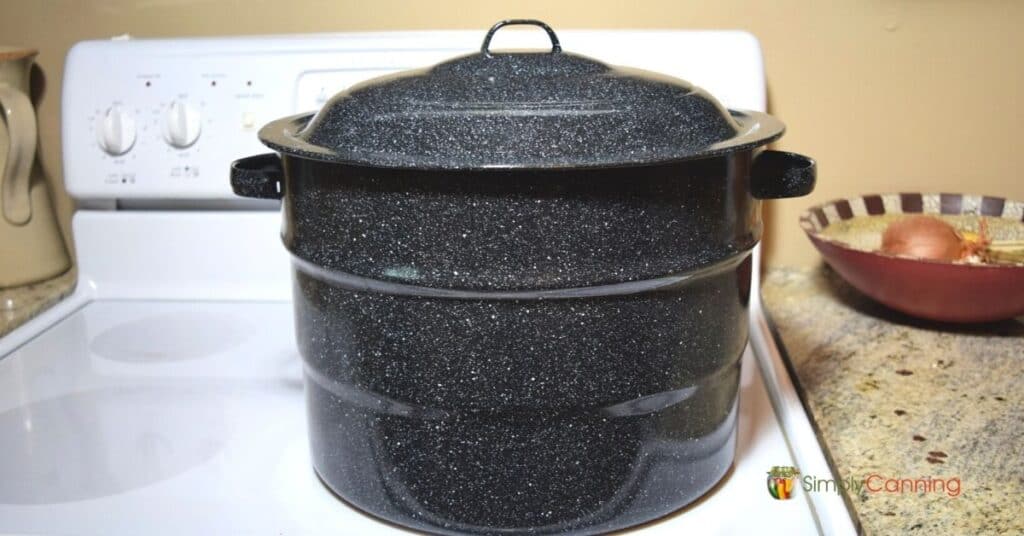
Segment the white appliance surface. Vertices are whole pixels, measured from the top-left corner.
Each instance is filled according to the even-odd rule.
[[[93,209],[78,211],[72,224],[80,268],[77,289],[68,298],[0,340],[0,532],[46,534],[386,534],[404,531],[362,514],[335,499],[315,477],[309,461],[300,361],[294,339],[287,254],[279,243],[280,215],[276,210],[208,210],[200,201],[190,210],[181,200],[229,200],[227,171],[230,160],[262,151],[253,129],[271,118],[317,107],[324,93],[393,69],[419,66],[477,48],[483,32],[420,32],[414,33],[92,42],[77,45],[69,54],[64,86],[63,135],[68,189]],[[771,525],[795,533],[854,533],[850,518],[838,495],[798,495],[791,501],[774,501],[765,490],[766,471],[774,465],[795,465],[824,479],[830,472],[761,315],[755,277],[751,346],[744,355],[737,455],[733,470],[712,493],[680,512],[630,531],[643,534],[752,533]],[[674,74],[708,88],[732,108],[764,109],[764,79],[757,40],[742,32],[690,32],[559,31],[566,50]],[[512,31],[503,44],[538,46],[537,35]],[[153,205],[121,210],[137,199],[157,200]],[[178,200],[171,211],[159,200]]]

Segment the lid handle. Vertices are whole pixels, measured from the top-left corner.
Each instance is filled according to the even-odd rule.
[[[550,26],[540,20],[532,19],[507,19],[498,22],[491,27],[485,37],[481,47],[481,53],[490,58],[492,54],[489,48],[492,39],[497,30],[505,26],[518,25],[531,25],[540,27],[547,33],[551,41],[552,46],[551,53],[560,53],[562,50],[557,36]]]

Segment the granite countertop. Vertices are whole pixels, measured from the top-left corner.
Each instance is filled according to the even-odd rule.
[[[0,289],[0,338],[42,312],[61,299],[71,293],[74,288],[76,277],[75,270],[71,269],[61,275],[41,282],[8,289]]]
[[[874,303],[850,287],[827,267],[803,269],[774,269],[767,274],[762,289],[763,302],[785,350],[799,390],[837,477],[870,485],[843,494],[863,532],[873,534],[913,532],[957,534],[1024,533],[1021,505],[1024,489],[1024,318],[977,326],[947,325],[913,319]],[[918,480],[902,487],[918,486],[903,493],[885,491],[888,478]]]

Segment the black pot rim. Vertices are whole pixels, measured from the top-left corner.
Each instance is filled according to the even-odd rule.
[[[575,161],[561,161],[556,159],[528,160],[512,165],[471,165],[439,160],[426,160],[420,155],[402,155],[360,152],[343,152],[309,143],[298,136],[315,116],[315,111],[283,117],[269,123],[260,129],[258,137],[268,147],[281,154],[325,162],[372,168],[422,170],[498,171],[505,170],[568,170],[634,167],[677,163],[725,155],[766,145],[780,138],[785,132],[785,125],[775,117],[763,112],[730,109],[729,113],[743,128],[736,136],[682,157],[664,158],[646,158],[642,155],[609,155],[604,159],[581,162]]]

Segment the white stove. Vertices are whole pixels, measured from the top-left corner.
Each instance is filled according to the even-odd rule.
[[[63,134],[66,185],[82,206],[72,221],[80,274],[74,294],[0,340],[0,532],[51,534],[385,534],[405,531],[359,513],[336,499],[315,477],[309,460],[300,361],[294,340],[287,252],[275,238],[281,221],[277,206],[254,204],[232,197],[226,172],[232,159],[262,151],[254,131],[270,119],[318,107],[328,96],[354,82],[393,71],[426,65],[476,49],[483,33],[461,31],[205,39],[93,41],[77,44],[69,54],[64,79]],[[822,479],[831,473],[762,316],[755,274],[751,339],[743,364],[737,457],[733,470],[709,495],[682,511],[630,532],[653,534],[754,532],[770,525],[794,532],[854,533],[850,516],[838,495],[797,493],[793,500],[777,501],[766,492],[766,472],[775,465],[793,465]],[[764,110],[765,86],[759,44],[742,32],[626,31],[559,31],[564,48],[607,61],[674,74],[704,87],[730,107]],[[496,46],[537,46],[535,35],[509,31]]]

